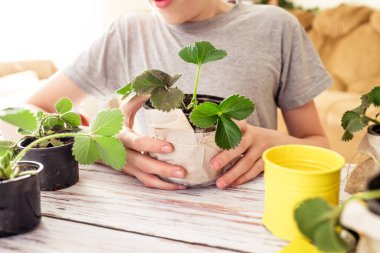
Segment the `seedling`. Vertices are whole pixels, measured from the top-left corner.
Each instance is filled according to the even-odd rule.
[[[118,90],[117,93],[121,95],[123,99],[135,92],[139,95],[143,95],[150,96],[151,105],[155,108],[167,112],[177,108],[190,113],[189,121],[198,128],[207,128],[216,124],[216,129],[215,142],[220,148],[228,150],[237,147],[242,139],[242,134],[240,129],[233,120],[243,120],[249,117],[255,108],[255,104],[250,99],[237,94],[231,96],[225,99],[219,104],[211,102],[205,102],[198,105],[197,94],[200,73],[202,66],[206,63],[223,59],[227,54],[225,50],[217,49],[209,42],[205,41],[200,42],[196,42],[182,49],[179,53],[180,58],[186,62],[197,65],[194,86],[193,95],[190,103],[187,106],[184,101],[185,95],[181,90],[173,86],[180,78],[182,74],[176,74],[172,76],[159,70],[147,70],[140,75],[134,78],[132,82]]]
[[[56,113],[52,114],[41,112],[34,113],[27,109],[7,109],[0,111],[0,119],[13,125],[18,127],[21,132],[37,139],[25,147],[21,151],[17,151],[15,143],[7,141],[0,142],[0,180],[11,179],[26,173],[18,170],[17,164],[31,148],[36,147],[58,146],[63,144],[63,140],[70,138],[74,138],[74,143],[72,151],[75,158],[80,164],[87,165],[95,162],[101,160],[106,164],[117,170],[122,170],[126,161],[126,152],[123,145],[120,140],[115,137],[123,127],[123,115],[121,111],[117,109],[110,109],[99,112],[91,122],[88,129],[79,129],[80,121],[80,116],[72,111],[72,103],[68,98],[63,98],[55,104]]]
[[[346,111],[342,117],[341,122],[342,127],[345,131],[342,137],[342,141],[349,141],[353,138],[353,134],[361,130],[367,126],[371,122],[376,125],[380,125],[380,121],[377,119],[380,113],[377,113],[375,118],[372,118],[365,114],[370,106],[379,107],[380,105],[380,86],[374,88],[369,92],[361,97],[361,104],[356,108],[352,110]]]
[[[341,233],[344,228],[340,223],[340,216],[345,206],[349,201],[356,200],[361,200],[380,199],[380,190],[373,190],[370,191],[359,193],[352,196],[341,205],[337,207],[334,207],[322,198],[314,198],[306,200],[299,205],[295,210],[294,215],[299,228],[303,235],[309,239],[318,249],[324,252],[347,252],[351,247],[351,245],[341,237],[342,233]],[[347,231],[345,232],[349,233],[351,232]]]

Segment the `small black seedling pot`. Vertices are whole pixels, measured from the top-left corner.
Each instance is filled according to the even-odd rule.
[[[370,211],[380,216],[380,199],[372,199],[368,201],[368,207]],[[379,174],[373,178],[368,182],[367,187],[368,190],[376,190],[380,189],[380,174]]]
[[[29,161],[22,161],[18,163],[20,171],[35,170],[37,174],[31,175],[26,175],[9,180],[0,181],[0,237],[15,235],[27,232],[33,229],[40,223],[41,217],[40,185],[39,177],[43,169],[43,165],[37,162]]]
[[[73,141],[72,141],[64,145],[56,147],[38,148],[33,148],[28,151],[24,156],[23,160],[27,160],[36,161],[42,163],[45,169],[41,172],[40,178],[41,182],[41,190],[46,191],[53,191],[66,188],[75,184],[79,179],[79,169],[78,162],[74,158],[72,154]],[[22,149],[24,147],[31,143],[35,139],[27,138],[18,143],[18,147]]]

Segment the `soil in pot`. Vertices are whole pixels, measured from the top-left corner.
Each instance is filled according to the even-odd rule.
[[[376,214],[380,216],[380,199],[373,199],[368,201],[368,206],[369,210]],[[376,190],[380,189],[380,174],[379,174],[373,178],[368,182],[367,189],[370,190]]]
[[[23,159],[24,160],[36,161],[42,163],[45,169],[41,172],[40,178],[41,182],[41,189],[45,191],[53,191],[66,188],[75,184],[79,179],[79,166],[72,153],[73,139],[68,139],[70,140],[65,140],[66,144],[57,147],[37,148],[33,148],[27,152]],[[21,141],[18,145],[21,149],[31,143],[35,139],[31,138],[28,138]]]
[[[40,222],[41,218],[40,183],[39,177],[43,168],[42,164],[29,161],[22,161],[18,163],[20,171],[35,170],[37,174],[33,175],[26,175],[10,180],[0,181],[0,237],[15,235],[27,232],[36,227]]]

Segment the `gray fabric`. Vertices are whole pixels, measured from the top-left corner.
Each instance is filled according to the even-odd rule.
[[[133,77],[140,74],[147,69],[159,69],[171,74],[184,73],[176,85],[187,93],[192,93],[196,70],[196,66],[183,62],[177,54],[184,46],[199,40],[206,40],[227,51],[229,55],[221,61],[205,64],[201,71],[198,94],[210,94],[225,97],[238,93],[253,99],[256,104],[256,110],[249,120],[250,124],[275,129],[277,123],[276,106],[286,110],[301,106],[309,102],[331,84],[331,80],[303,29],[295,17],[283,10],[275,6],[237,4],[232,10],[205,21],[175,25],[170,25],[163,22],[156,13],[132,13],[116,19],[107,32],[96,41],[71,64],[63,70],[66,75],[87,93],[104,98],[115,94],[115,90],[131,81]]]

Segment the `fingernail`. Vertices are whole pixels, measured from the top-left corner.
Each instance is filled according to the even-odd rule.
[[[172,176],[176,178],[184,178],[184,172],[182,171],[174,171],[173,173],[172,171]]]
[[[213,161],[211,165],[214,170],[219,170],[220,166],[220,165],[218,161]]]
[[[165,145],[161,147],[161,151],[165,153],[173,152],[172,151],[172,150],[171,146],[167,145]]]
[[[216,181],[218,182],[216,183],[218,188],[220,189],[224,189],[228,186],[227,185],[223,180],[218,180],[220,181]]]

